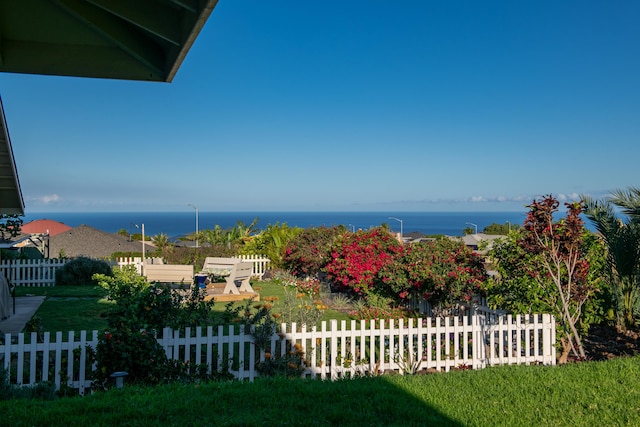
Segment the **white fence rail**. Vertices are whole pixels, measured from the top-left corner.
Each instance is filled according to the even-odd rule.
[[[320,328],[307,329],[285,324],[270,339],[270,358],[285,356],[298,344],[304,353],[303,376],[333,379],[368,374],[432,370],[445,371],[458,368],[477,369],[492,365],[513,364],[555,364],[555,319],[549,314],[519,316],[486,314],[456,317],[398,320],[322,322]],[[36,333],[4,336],[4,343],[0,345],[0,356],[4,369],[9,371],[11,383],[28,385],[43,381],[53,381],[58,389],[62,384],[77,389],[81,395],[90,387],[89,375],[93,367],[87,357],[87,347],[97,347],[98,331],[78,333],[69,332],[65,339],[61,331],[53,335],[46,333],[39,339]],[[210,373],[214,370],[221,371],[225,365],[237,379],[253,379],[260,374],[255,367],[269,357],[256,349],[253,337],[235,326],[187,328],[183,330],[164,329],[158,341],[170,359],[199,364],[206,364]]]
[[[10,282],[12,285],[28,287],[46,287],[55,285],[55,274],[57,269],[65,265],[71,259],[55,259],[23,260],[19,259],[17,260],[6,260],[0,261],[0,270]],[[253,263],[253,276],[262,279],[270,263],[269,259],[260,255],[241,255],[237,257]],[[117,258],[116,264],[120,266],[129,264],[140,265],[141,257],[135,257],[123,258]]]
[[[14,286],[38,287],[45,287],[55,285],[55,274],[56,270],[64,265],[69,260],[61,259],[19,260],[4,260],[0,262],[0,270],[10,282]]]
[[[252,276],[257,278],[262,279],[270,264],[270,259],[262,255],[237,255],[238,258],[240,258],[246,262],[250,262],[253,263],[253,267]]]

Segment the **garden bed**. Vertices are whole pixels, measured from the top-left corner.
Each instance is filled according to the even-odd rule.
[[[640,331],[636,330],[630,330],[626,332],[619,331],[615,326],[607,325],[595,325],[590,328],[589,334],[584,340],[585,349],[588,359],[596,361],[607,360],[619,357],[640,355]]]

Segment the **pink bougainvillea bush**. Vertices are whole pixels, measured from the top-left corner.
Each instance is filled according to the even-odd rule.
[[[365,295],[372,290],[378,276],[378,272],[384,267],[392,263],[403,253],[403,247],[386,228],[379,227],[364,231],[359,231],[355,233],[345,233],[341,238],[337,240],[331,252],[331,258],[325,268],[328,277],[333,283],[335,289],[350,291],[358,295]]]

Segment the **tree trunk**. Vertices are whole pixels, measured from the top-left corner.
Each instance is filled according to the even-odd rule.
[[[558,364],[565,364],[568,362],[568,358],[571,351],[571,345],[568,339],[564,338],[562,339],[561,340],[561,346],[562,346],[559,357],[558,358]]]

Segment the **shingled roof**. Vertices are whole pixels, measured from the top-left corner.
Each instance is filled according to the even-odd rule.
[[[83,256],[93,258],[107,258],[116,252],[141,252],[142,249],[141,242],[137,241],[130,242],[127,237],[102,231],[86,225],[81,225],[65,232],[49,237],[50,253],[52,257],[57,257],[62,251],[66,257],[74,257]],[[147,251],[149,251],[150,242],[147,242]],[[151,246],[151,250],[155,249]]]
[[[50,236],[54,236],[63,232],[70,231],[72,227],[60,222],[52,220],[46,219],[40,219],[38,220],[34,220],[22,225],[21,228],[22,233],[29,234],[47,234]]]

